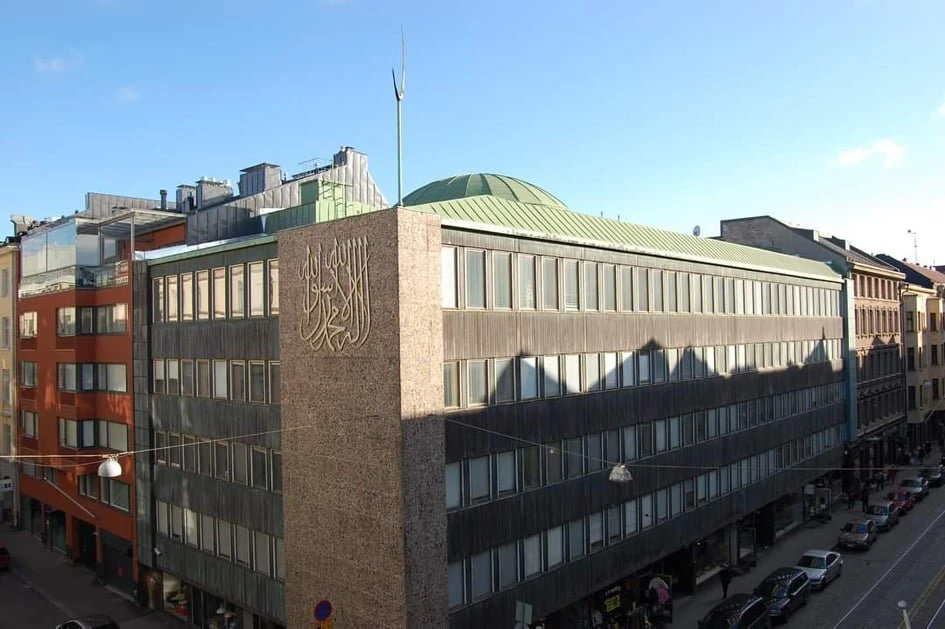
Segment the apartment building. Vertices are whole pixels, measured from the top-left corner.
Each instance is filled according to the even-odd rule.
[[[194,624],[236,619],[244,627],[310,624],[314,602],[331,599],[337,622],[346,626],[473,627],[512,622],[518,608],[549,627],[581,626],[593,609],[614,620],[633,613],[650,575],[661,574],[686,592],[805,518],[804,487],[840,463],[844,433],[844,279],[822,262],[575,213],[542,188],[512,178],[482,174],[438,180],[405,197],[406,208],[388,209],[345,201],[328,182],[304,188],[307,205],[268,213],[256,234],[147,254],[134,303],[151,312],[136,344],[150,368],[148,410],[136,416],[137,431],[158,449],[151,460],[138,459],[139,550],[162,580],[161,599],[165,609]],[[610,481],[616,465],[625,465],[632,482]]]
[[[16,383],[16,339],[15,335],[16,313],[16,285],[18,277],[19,247],[17,238],[11,236],[0,247],[0,521],[16,522],[18,507],[18,495],[17,470],[11,457],[17,453],[17,408],[15,391]]]
[[[849,364],[847,383],[851,404],[848,410],[848,430],[845,438],[850,446],[844,467],[860,467],[867,476],[870,470],[892,463],[906,436],[906,415],[900,321],[901,317],[900,285],[905,276],[901,271],[854,246],[847,240],[809,229],[788,225],[769,216],[761,216],[721,221],[721,239],[815,260],[828,262],[851,283],[850,296],[844,303],[847,338],[845,353]]]
[[[945,341],[945,320],[943,314],[945,299],[945,274],[935,269],[885,255],[879,255],[881,260],[905,273],[905,285],[903,293],[903,336],[906,347],[906,395],[910,433],[914,444],[937,440],[945,435]]]

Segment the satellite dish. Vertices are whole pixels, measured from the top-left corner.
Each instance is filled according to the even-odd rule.
[[[698,224],[693,228],[692,232],[693,236],[698,237],[701,235],[701,228]]]

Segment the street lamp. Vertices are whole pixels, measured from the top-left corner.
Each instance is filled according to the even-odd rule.
[[[103,462],[98,466],[98,476],[108,479],[120,477],[122,473],[122,468],[116,457],[112,456],[107,456]]]
[[[900,600],[897,605],[900,610],[901,610],[905,629],[912,629],[910,621],[907,610],[907,604],[905,600]]]

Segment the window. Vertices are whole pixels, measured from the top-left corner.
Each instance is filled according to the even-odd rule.
[[[210,309],[210,293],[209,272],[205,270],[196,272],[196,312],[198,320],[205,320],[209,319]]]
[[[57,366],[57,386],[59,390],[66,391],[76,391],[77,387],[77,377],[76,379],[77,367],[75,364],[65,363],[59,363]]]
[[[451,609],[465,603],[465,582],[464,563],[460,561],[449,563],[448,570],[448,604]]]
[[[577,310],[579,307],[579,262],[575,260],[563,260],[565,303],[565,310]]]
[[[282,455],[281,451],[270,451],[270,464],[271,488],[274,492],[281,493],[283,489],[282,462]]]
[[[563,556],[564,539],[562,526],[558,526],[547,530],[545,534],[546,544],[547,569],[551,569],[563,563]]]
[[[486,277],[485,264],[485,252],[476,250],[466,250],[466,308],[485,308],[485,281]]]
[[[492,593],[493,589],[492,572],[492,558],[490,550],[471,557],[471,595],[473,600],[485,597]]]
[[[198,467],[198,472],[203,475],[209,476],[213,477],[213,442],[201,440],[197,443]]]
[[[249,313],[251,317],[260,317],[265,316],[265,296],[266,298],[265,288],[264,263],[261,261],[248,264],[249,286]]]
[[[95,326],[94,333],[99,334],[124,334],[127,330],[127,304],[113,304],[115,305],[98,306],[94,308],[95,316]],[[91,316],[91,309],[87,308],[83,308],[83,315],[79,332],[84,334],[92,333],[91,326],[84,321],[89,316]]]
[[[519,383],[520,381],[519,391],[520,399],[524,400],[533,399],[538,397],[538,359],[533,357],[524,357],[519,359]]]
[[[271,544],[271,539],[269,535],[257,531],[253,531],[254,551],[254,568],[257,572],[268,575],[272,575],[272,567],[270,554]]]
[[[176,433],[168,433],[167,438],[167,461],[169,465],[179,467],[181,462],[180,455],[180,435]]]
[[[232,524],[218,519],[216,528],[217,536],[217,552],[219,556],[229,559],[231,559],[233,554],[232,545]]]
[[[598,512],[588,515],[588,550],[592,553],[602,549],[604,545],[604,525],[603,512]]]
[[[215,552],[215,520],[211,515],[200,514],[200,549],[213,555]]]
[[[586,551],[585,542],[586,544],[584,525],[584,518],[580,518],[570,521],[567,526],[568,530],[568,557],[569,561],[573,561],[585,555]]]
[[[584,358],[585,373],[584,374],[585,390],[589,392],[601,390],[600,358],[598,354],[586,354]]]
[[[268,459],[266,450],[262,448],[253,447],[250,452],[251,462],[252,482],[252,486],[261,489],[268,489]]]
[[[178,321],[179,313],[178,277],[173,275],[166,278],[166,295],[167,321],[172,322]]]
[[[19,318],[19,332],[20,338],[35,338],[37,335],[37,312],[27,312],[21,314]]]
[[[556,442],[545,446],[545,464],[546,474],[545,479],[547,484],[552,484],[563,480],[563,458],[559,443]]]
[[[541,486],[541,448],[537,445],[520,449],[520,461],[522,472],[521,474],[523,489],[533,489]]]
[[[912,311],[908,311],[905,313],[906,317],[905,320],[906,332],[915,332],[915,313]],[[865,333],[865,330],[860,332],[861,335]]]
[[[595,311],[599,309],[599,292],[598,267],[596,263],[592,262],[583,262],[584,280],[584,306],[586,310]]]
[[[74,336],[76,333],[76,311],[75,307],[64,307],[57,309],[57,335],[63,337]]]
[[[269,378],[270,404],[281,404],[281,387],[280,362],[269,362],[269,369],[270,371]]]
[[[0,273],[0,298],[8,298],[10,291],[10,269],[3,269]]]
[[[183,539],[183,507],[176,505],[169,505],[170,517],[170,529],[171,537],[177,539]],[[104,481],[107,479],[101,479]]]
[[[194,368],[194,361],[189,359],[180,360],[180,393],[184,396],[194,396],[195,391]]]
[[[167,382],[166,386],[168,395],[180,395],[180,361],[176,359],[168,359],[166,362],[166,372]]]
[[[251,562],[250,533],[249,529],[238,524],[234,524],[235,558],[236,563],[250,568]]]
[[[194,437],[190,435],[181,435],[181,452],[183,464],[182,467],[185,471],[194,472],[197,470],[197,458],[196,441]]]
[[[78,422],[75,420],[59,418],[58,422],[59,438],[59,445],[70,448],[78,448]]]
[[[491,490],[489,462],[490,456],[483,456],[469,459],[467,463],[468,495],[471,503],[476,503],[488,500],[491,496]]]
[[[563,379],[564,389],[563,393],[568,394],[575,394],[581,392],[580,355],[567,355],[563,357]]]
[[[153,384],[152,389],[154,394],[165,394],[167,391],[166,384],[165,359],[155,359],[153,362]]]
[[[154,431],[154,440],[155,458],[158,463],[166,463],[168,459],[168,447],[167,434],[159,431]]]
[[[194,317],[194,302],[193,279],[193,273],[183,273],[180,278],[181,304],[181,321],[191,321]]]
[[[456,258],[456,249],[452,247],[441,247],[441,306],[444,308],[456,308],[458,305],[458,300]]]
[[[495,381],[495,403],[501,403],[515,401],[515,386],[514,359],[508,358],[506,359],[497,359],[494,361]]]
[[[210,362],[206,360],[196,360],[196,393],[197,397],[207,398],[211,397],[211,389]]]
[[[549,397],[558,396],[561,392],[561,387],[559,373],[559,360],[557,356],[547,356],[542,358],[543,376],[543,397]]]
[[[497,551],[498,585],[500,589],[506,588],[518,582],[518,544],[513,542],[499,547]]]
[[[580,437],[569,438],[564,440],[563,450],[565,466],[565,477],[570,479],[580,476],[584,474],[584,462],[583,439]]]
[[[115,479],[111,479],[101,478],[101,500],[103,503],[125,512],[130,511],[130,485]]]
[[[195,547],[199,547],[199,536],[198,532],[199,528],[198,523],[198,517],[197,513],[189,509],[185,508],[183,511],[184,519],[184,538],[186,544]]]
[[[488,389],[486,373],[486,361],[467,361],[467,387],[468,403],[470,406],[479,405],[485,405],[488,400]]]
[[[536,274],[535,257],[530,255],[518,254],[518,308],[532,310],[536,308]]]
[[[245,315],[245,302],[246,300],[244,278],[244,268],[241,263],[240,265],[233,265],[229,267],[229,313],[231,318],[243,318]]]
[[[229,444],[225,442],[218,442],[214,444],[214,452],[215,474],[216,478],[224,480],[229,480],[230,476]]]
[[[24,387],[35,387],[37,382],[36,377],[36,362],[27,362],[25,361],[20,363],[20,384]]]
[[[246,391],[246,364],[241,361],[232,361],[230,364],[230,380],[229,384],[230,390],[230,399],[236,401],[244,402],[247,400]]]
[[[557,310],[559,306],[558,303],[558,281],[557,260],[553,258],[542,258],[541,262],[542,276],[542,307],[546,310]]]
[[[523,577],[526,579],[540,573],[542,568],[541,535],[537,534],[523,540]]]
[[[601,298],[601,310],[608,311],[616,311],[617,307],[616,294],[616,266],[609,264],[603,264],[601,267],[601,283],[602,287]]]
[[[279,262],[276,258],[268,261],[269,279],[268,291],[269,297],[269,312],[270,316],[279,314]]]
[[[249,399],[251,402],[266,403],[266,366],[264,362],[249,362]]]
[[[497,309],[507,309],[511,308],[512,293],[511,280],[511,254],[503,252],[495,252],[493,255],[493,307]]]
[[[164,283],[164,278],[155,278],[152,283],[152,320],[156,323],[165,321]]]
[[[108,364],[100,363],[96,365],[98,370],[97,377],[97,384],[96,388],[101,391],[117,392],[122,393],[127,392],[127,368],[125,364]]]
[[[455,462],[446,465],[445,470],[446,500],[446,505],[447,509],[456,508],[462,506],[462,484],[461,463]]]
[[[217,399],[228,399],[229,395],[227,384],[227,362],[224,360],[213,360],[213,397]]]
[[[232,471],[233,481],[245,485],[249,483],[249,473],[247,461],[247,445],[240,443],[234,441],[231,445],[233,458]]]
[[[502,495],[515,492],[516,490],[516,467],[515,450],[500,453],[496,455],[496,487],[498,495]]]
[[[3,368],[0,372],[0,397],[0,401],[5,409],[9,408],[11,400],[11,376],[9,368]]]
[[[217,268],[212,270],[212,280],[213,284],[212,288],[213,310],[213,319],[224,319],[226,316],[226,306],[227,302],[226,289],[226,272],[224,268]]]
[[[459,362],[444,362],[443,367],[444,407],[449,408],[454,408],[460,406],[459,375]]]

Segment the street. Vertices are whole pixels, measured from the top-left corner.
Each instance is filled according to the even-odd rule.
[[[66,614],[25,583],[21,578],[11,571],[0,572],[0,628],[4,629],[29,628],[52,628],[67,619]]]
[[[866,552],[844,551],[843,575],[823,591],[813,593],[809,604],[792,615],[788,626],[816,629],[863,629],[904,627],[902,613],[897,604],[905,600],[913,629],[945,627],[945,488],[931,489],[931,495],[918,505],[890,533],[882,533],[872,549]],[[855,510],[837,509],[831,522],[822,524],[809,524],[783,540],[760,559],[757,567],[732,582],[730,593],[748,592],[769,573],[778,567],[790,565],[807,549],[833,547],[840,528],[848,519],[860,516],[859,504]],[[699,618],[720,600],[720,587],[714,579],[682,607],[673,624],[680,627],[695,627]]]

